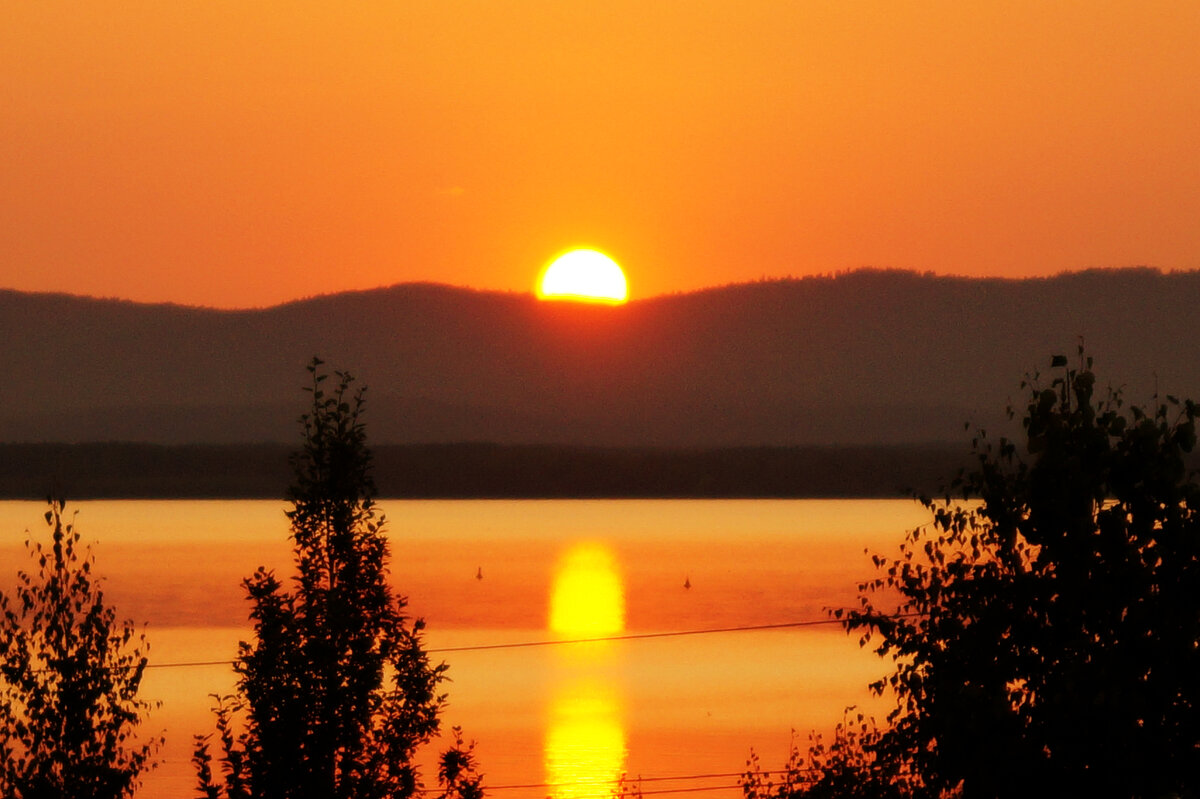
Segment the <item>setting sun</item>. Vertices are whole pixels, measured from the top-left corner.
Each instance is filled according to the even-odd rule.
[[[557,256],[544,270],[538,279],[537,292],[539,298],[545,300],[568,300],[617,304],[625,302],[628,298],[627,281],[621,268],[611,257],[592,249],[574,249]]]

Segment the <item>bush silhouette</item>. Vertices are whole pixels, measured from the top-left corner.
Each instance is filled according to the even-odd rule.
[[[909,764],[897,759],[884,759],[876,750],[881,734],[874,721],[852,707],[847,709],[844,718],[836,725],[831,741],[818,734],[811,732],[806,755],[793,740],[788,759],[781,771],[764,771],[758,756],[752,751],[739,782],[747,799],[802,796],[806,799],[904,799],[911,795]]]
[[[394,596],[387,582],[388,543],[383,532],[386,519],[376,509],[363,421],[364,391],[353,389],[350,375],[336,372],[337,387],[327,392],[319,359],[310,364],[312,407],[302,418],[305,444],[291,459],[296,479],[289,490],[291,527],[297,571],[293,590],[288,591],[274,574],[262,568],[244,582],[251,602],[255,641],[242,643],[237,661],[238,695],[221,699],[215,709],[220,750],[220,775],[214,775],[209,737],[198,737],[194,756],[201,794],[211,798],[364,799],[413,796],[422,786],[413,755],[436,735],[445,698],[437,692],[447,667],[431,664],[422,643],[423,622],[405,617],[405,599]],[[446,794],[469,797],[481,795],[472,753],[455,729],[455,744],[442,757],[439,778]],[[244,716],[244,731],[235,734],[236,721]]]
[[[137,698],[147,660],[148,643],[131,621],[117,621],[114,608],[106,604],[93,570],[94,561],[89,548],[79,546],[80,536],[71,523],[63,523],[64,501],[51,499],[45,517],[51,536],[50,546],[27,538],[25,544],[37,572],[19,572],[17,589],[10,597],[0,592],[0,796],[16,799],[114,799],[133,795],[142,773],[151,767],[162,738],[136,743],[133,734],[151,703]]]
[[[1051,362],[1057,376],[1044,388],[1036,375],[1025,383],[1024,458],[1012,441],[975,438],[976,467],[961,475],[940,499],[922,498],[934,520],[908,534],[897,559],[873,558],[883,576],[861,585],[861,608],[838,616],[881,656],[894,659],[895,671],[872,689],[893,692],[898,702],[882,731],[864,730],[856,746],[840,752],[812,752],[800,785],[786,794],[820,796],[845,764],[858,765],[864,785],[885,775],[889,790],[900,796],[1023,797],[1033,795],[1129,797],[1195,796],[1200,774],[1200,485],[1184,459],[1196,444],[1197,403],[1166,396],[1149,408],[1126,407],[1120,393],[1110,390],[1097,399],[1091,360],[1081,352],[1078,369],[1060,355]]]

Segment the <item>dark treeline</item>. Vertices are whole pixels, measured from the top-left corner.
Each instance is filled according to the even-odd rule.
[[[739,498],[902,497],[913,491],[931,492],[967,461],[961,447],[946,445],[850,447],[760,447],[709,449],[603,448],[463,443],[374,447],[374,473],[380,496],[406,498]],[[18,444],[0,444],[0,499],[41,499],[51,491],[76,499],[105,498],[274,498],[289,476],[289,446],[283,444],[170,446],[132,443]]]

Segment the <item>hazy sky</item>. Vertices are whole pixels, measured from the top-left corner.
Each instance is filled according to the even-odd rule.
[[[623,263],[633,297],[769,276],[798,275],[873,265],[972,275],[1031,275],[1096,266],[1153,265],[1168,269],[1200,269],[1200,4],[1192,0],[947,2],[547,0],[337,2],[178,0],[59,2],[5,3],[0,30],[0,286],[226,306],[262,305],[317,293],[419,280],[528,292],[545,259],[569,245],[593,243]]]

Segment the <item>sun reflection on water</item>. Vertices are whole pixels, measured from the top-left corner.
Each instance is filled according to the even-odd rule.
[[[625,604],[623,587],[615,556],[609,547],[596,542],[584,542],[572,546],[559,560],[550,601],[549,628],[562,637],[592,637],[616,634],[624,629]]]
[[[548,715],[544,751],[546,780],[555,799],[570,799],[610,794],[624,770],[626,751],[619,686],[614,672],[621,652],[615,641],[567,645],[555,654],[555,687]],[[549,628],[562,638],[584,638],[618,634],[624,630],[624,590],[615,555],[606,545],[580,542],[567,550],[559,560],[550,599]]]
[[[561,799],[608,794],[622,774],[626,755],[624,731],[620,716],[618,696],[612,686],[594,680],[584,679],[559,691],[553,701],[545,743],[545,760],[546,782],[551,785],[552,796]]]

